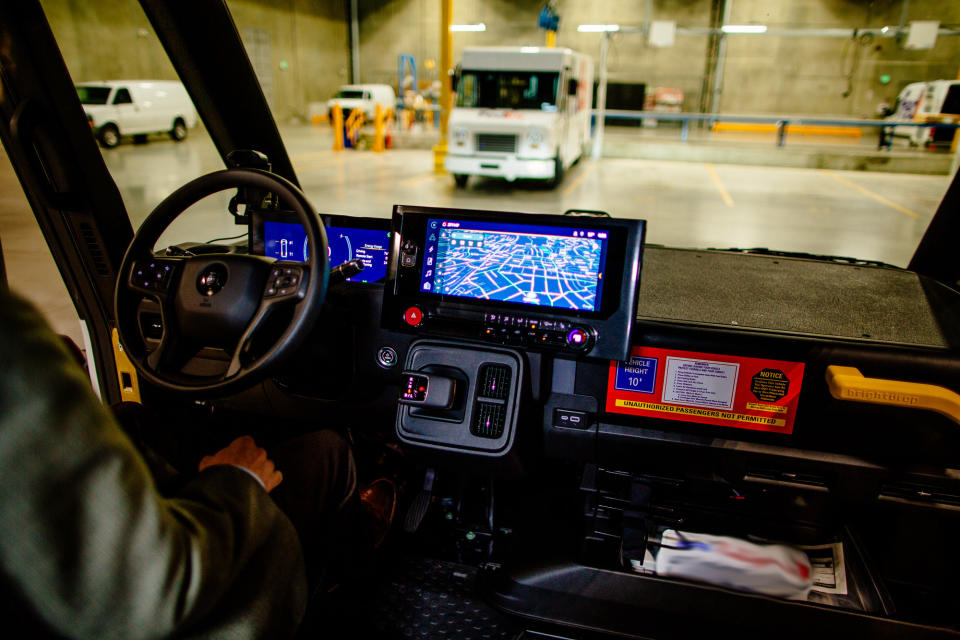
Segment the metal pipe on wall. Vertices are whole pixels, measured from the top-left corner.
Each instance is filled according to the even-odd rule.
[[[360,83],[359,48],[359,35],[358,0],[350,0],[350,38],[351,56],[350,83]]]
[[[712,87],[712,93],[710,101],[710,113],[715,114],[719,112],[719,100],[724,78],[724,72],[727,42],[727,35],[722,32],[718,35],[719,39],[716,58],[714,62],[714,79]],[[721,27],[729,23],[730,16],[731,12],[732,0],[723,0]]]
[[[595,161],[599,159],[602,154],[605,119],[607,86],[608,73],[607,64],[607,60],[611,33],[608,31],[603,33],[603,39],[601,43],[601,49],[600,70],[597,94],[597,104],[595,128],[594,143],[592,153],[592,159]]]

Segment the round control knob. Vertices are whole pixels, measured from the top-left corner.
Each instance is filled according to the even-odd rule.
[[[585,349],[589,343],[590,335],[585,329],[579,327],[575,327],[566,334],[566,343],[569,348],[577,350]]]
[[[377,353],[377,361],[380,366],[386,369],[394,367],[398,361],[398,355],[395,349],[390,346],[382,346]]]
[[[413,327],[419,326],[423,319],[423,313],[417,306],[412,306],[406,310],[404,314],[404,321],[409,325]]]

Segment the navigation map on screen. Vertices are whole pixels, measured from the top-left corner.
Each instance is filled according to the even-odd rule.
[[[507,223],[429,219],[421,279],[421,291],[444,295],[595,312],[600,305],[602,280],[608,239],[605,231]]]

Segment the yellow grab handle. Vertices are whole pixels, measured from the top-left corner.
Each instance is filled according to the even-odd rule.
[[[832,396],[837,399],[935,411],[960,424],[960,394],[944,387],[928,384],[864,377],[856,367],[829,365],[826,371],[826,380]]]

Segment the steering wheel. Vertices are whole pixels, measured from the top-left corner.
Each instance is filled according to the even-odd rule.
[[[215,172],[193,180],[167,197],[152,211],[136,233],[122,260],[115,292],[115,314],[119,340],[139,375],[160,388],[180,392],[215,395],[225,393],[262,379],[268,369],[298,347],[313,327],[326,295],[329,271],[327,241],[323,226],[301,190],[287,179],[262,170],[234,168]],[[286,209],[294,212],[305,231],[309,249],[306,263],[277,260],[269,257],[240,254],[216,254],[179,256],[155,256],[153,249],[164,230],[188,208],[205,197],[233,187],[275,194]],[[145,296],[159,302],[163,328],[159,344],[151,351],[140,332],[139,306]],[[221,349],[227,365],[210,373],[182,371],[187,363],[203,348]],[[257,331],[269,323],[280,336],[266,346]]]

